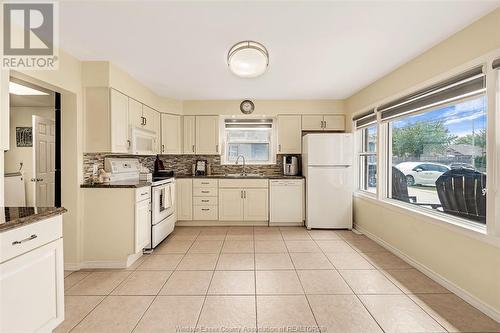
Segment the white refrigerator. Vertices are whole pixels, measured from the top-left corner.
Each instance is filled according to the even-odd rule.
[[[311,133],[303,137],[302,169],[306,180],[306,225],[308,229],[352,229],[352,196],[354,183],[353,162],[353,134],[345,134]]]

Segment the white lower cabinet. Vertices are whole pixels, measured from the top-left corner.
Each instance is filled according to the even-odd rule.
[[[189,221],[193,219],[193,179],[176,179],[176,196],[177,202],[176,206],[177,212],[177,219],[183,221]]]
[[[193,220],[204,221],[214,221],[218,220],[217,192],[218,180],[216,179],[193,179]]]
[[[0,264],[0,332],[50,332],[58,326],[64,319],[64,278],[63,255],[63,241],[60,235],[55,235],[51,242],[14,257]],[[33,225],[24,226],[4,233],[18,233],[24,240],[25,234],[21,235],[23,229],[29,233],[37,233],[28,229]],[[50,222],[62,224],[62,217],[55,217],[60,220]],[[23,246],[29,242],[16,245],[9,242],[11,246]],[[35,225],[44,221],[33,223]]]
[[[219,220],[224,221],[268,221],[268,180],[229,180],[225,179],[220,181],[219,188]]]
[[[151,237],[151,206],[150,199],[142,200],[143,201],[136,202],[135,211],[135,253],[139,252],[150,245]]]
[[[219,220],[224,221],[234,221],[243,220],[244,216],[243,194],[243,190],[238,188],[235,189],[231,188],[220,188],[219,191]]]
[[[244,189],[244,220],[257,221],[268,221],[268,188],[252,188],[250,189]]]

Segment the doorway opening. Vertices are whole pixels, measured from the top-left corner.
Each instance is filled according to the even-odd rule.
[[[10,141],[9,148],[4,155],[5,183],[5,206],[61,207],[61,94],[25,81],[12,77],[9,83],[10,115]]]

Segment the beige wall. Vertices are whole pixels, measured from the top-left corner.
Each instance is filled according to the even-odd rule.
[[[49,119],[54,119],[55,112],[53,107],[12,107],[10,116],[10,145],[9,150],[4,153],[4,167],[5,173],[15,172],[19,171],[20,163],[23,163],[23,169],[25,185],[26,201],[26,206],[33,206],[34,204],[33,190],[34,184],[30,180],[33,176],[33,147],[16,147],[16,127],[32,127],[32,116],[35,115]],[[9,195],[9,193],[5,193],[5,197]]]
[[[345,106],[343,101],[339,100],[254,100],[255,108],[254,114],[259,115],[294,114],[312,114],[339,113],[341,114],[345,113]],[[240,115],[242,114],[239,108],[242,100],[188,100],[183,102],[183,110],[186,115],[200,114],[225,115]]]
[[[454,232],[444,226],[434,223],[423,217],[419,217],[393,208],[384,207],[370,199],[354,198],[354,216],[356,227],[373,235],[394,247],[399,251],[477,299],[486,304],[500,314],[500,247],[489,244],[458,232]]]
[[[167,113],[182,114],[182,101],[160,96],[136,80],[125,71],[107,61],[92,61],[83,63],[83,85],[86,87],[112,87],[162,113]]]
[[[500,48],[500,9],[497,9],[464,29],[380,79],[350,97],[346,101],[347,108],[350,113],[357,112],[369,107],[378,102],[446,72],[456,67],[466,63],[496,49]]]
[[[354,202],[355,218],[355,225],[368,232],[435,273],[470,297],[469,300],[480,306],[485,305],[484,310],[500,319],[500,246],[494,246],[487,242],[484,237],[473,237],[469,234],[460,232],[458,227],[450,228],[423,215],[414,215],[392,209],[386,204],[363,198],[356,198]],[[422,83],[468,63],[486,54],[500,49],[500,8],[481,19],[352,96],[346,101],[347,109],[350,114],[364,110]],[[489,242],[500,242],[499,237],[489,236]]]

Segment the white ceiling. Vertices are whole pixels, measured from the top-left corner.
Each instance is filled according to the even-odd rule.
[[[60,36],[62,48],[82,60],[109,60],[161,95],[181,99],[329,99],[346,98],[499,6],[500,1],[476,1],[418,1],[380,2],[376,1],[330,2],[157,2],[141,1],[124,2],[110,1],[60,2]],[[270,52],[270,68],[264,75],[255,79],[240,79],[231,74],[226,65],[226,53],[234,43],[250,39],[263,43]]]

